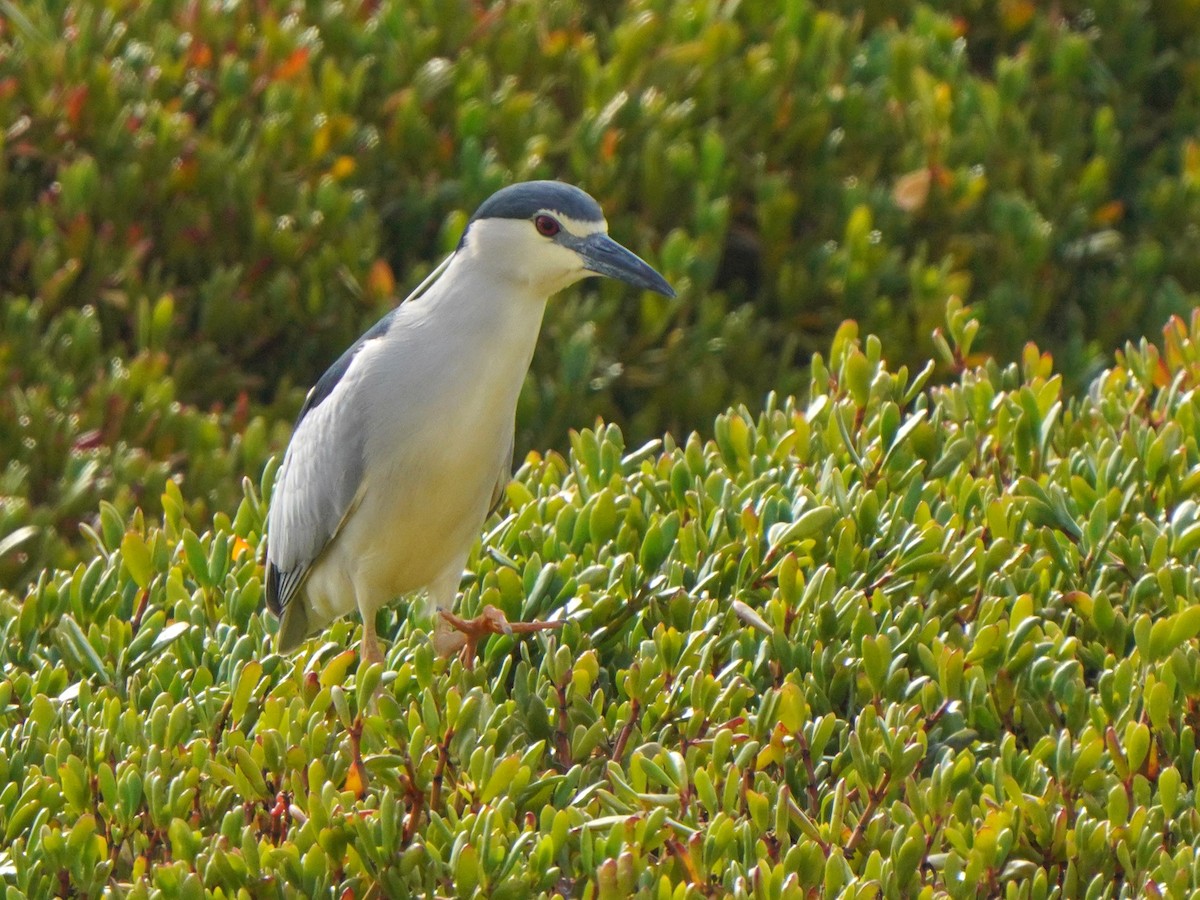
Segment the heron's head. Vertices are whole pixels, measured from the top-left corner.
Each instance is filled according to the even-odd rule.
[[[583,190],[558,181],[534,181],[515,184],[498,191],[479,207],[465,230],[459,249],[500,275],[526,283],[543,297],[562,289],[589,275],[604,275],[672,298],[676,293],[659,273],[608,235],[607,224],[599,204]]]

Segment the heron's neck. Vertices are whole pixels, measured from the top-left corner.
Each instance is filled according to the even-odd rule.
[[[517,397],[532,359],[549,293],[509,277],[506,271],[497,271],[471,256],[456,256],[439,279],[423,295],[412,302],[421,309],[422,331],[428,335],[429,345],[444,348],[445,358],[460,360],[463,372],[470,372],[477,386],[495,397],[496,402],[515,407]]]

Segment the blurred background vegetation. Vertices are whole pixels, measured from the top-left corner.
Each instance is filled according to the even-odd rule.
[[[447,894],[641,896],[910,896],[1183,896],[1198,887],[1200,670],[1200,0],[880,2],[400,2],[396,0],[0,0],[0,786],[0,872],[9,896],[201,896],[204,890]],[[476,671],[434,665],[423,626],[399,608],[382,616],[392,644],[386,687],[370,712],[381,669],[355,666],[353,617],[288,659],[273,652],[258,562],[272,467],[309,383],[452,249],[474,206],[505,183],[553,176],[584,186],[604,204],[615,236],[660,267],[680,291],[675,301],[587,282],[553,301],[519,412],[519,450],[561,450],[529,456],[465,581],[463,611],[498,602],[511,616],[566,615],[568,626],[535,642],[488,641]]]
[[[682,436],[737,401],[757,405],[767,390],[801,391],[811,356],[849,316],[880,337],[892,364],[923,364],[950,295],[972,303],[983,325],[974,349],[1008,361],[1034,336],[1076,391],[1107,363],[1111,349],[1195,305],[1200,272],[1200,4],[1193,0],[1066,2],[836,3],[602,2],[136,2],[129,0],[0,1],[0,586],[22,588],[46,565],[69,566],[89,553],[79,536],[104,501],[157,514],[165,482],[173,477],[196,519],[237,506],[243,472],[257,480],[269,455],[283,446],[305,389],[351,340],[417,283],[455,243],[467,216],[490,192],[514,180],[552,176],[584,186],[603,203],[617,238],[655,262],[680,290],[674,302],[596,282],[554,300],[519,412],[519,450],[566,446],[568,430],[603,418],[621,425],[631,445],[669,429]]]

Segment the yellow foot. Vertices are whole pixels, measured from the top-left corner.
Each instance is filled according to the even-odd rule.
[[[509,623],[503,612],[494,606],[489,605],[484,607],[480,615],[473,619],[467,620],[444,610],[439,612],[440,619],[436,627],[433,641],[435,649],[444,657],[457,652],[467,670],[473,668],[478,641],[488,634],[524,634],[563,627],[564,621]]]

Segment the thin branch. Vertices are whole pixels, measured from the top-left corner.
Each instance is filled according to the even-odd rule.
[[[865,835],[865,831],[876,811],[882,798],[886,794],[892,774],[886,770],[878,787],[869,791],[866,806],[852,834],[843,851],[847,859],[852,859],[854,854]]]
[[[808,741],[802,730],[796,730],[795,736],[800,749],[803,762],[805,766],[807,781],[806,789],[809,806],[809,811],[815,814],[819,811],[820,803],[815,770]]]
[[[443,741],[438,746],[439,753],[437,765],[433,778],[429,800],[429,806],[431,810],[436,809],[440,802],[440,796],[446,768],[448,763],[449,751],[449,745],[454,735],[454,730],[451,726],[447,731]]]
[[[629,739],[636,722],[640,714],[640,704],[638,698],[633,698],[631,702],[629,718],[622,727],[613,750],[613,759],[618,762],[622,759]]]

